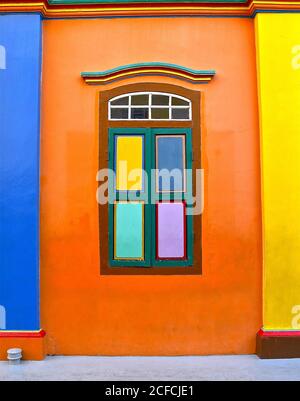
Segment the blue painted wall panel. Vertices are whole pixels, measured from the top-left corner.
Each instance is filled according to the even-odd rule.
[[[40,15],[2,15],[0,19],[0,329],[15,330],[36,330],[40,329],[39,314],[39,170],[40,112],[41,24]]]

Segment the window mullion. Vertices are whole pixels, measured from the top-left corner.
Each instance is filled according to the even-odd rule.
[[[131,110],[132,98],[130,94],[129,99],[129,103],[128,101],[129,106],[128,111],[128,119],[131,120],[131,114],[132,116]]]
[[[150,93],[149,97],[149,101],[148,105],[149,109],[149,119],[152,120],[152,93]]]
[[[148,197],[146,199],[146,204],[145,206],[147,219],[146,217],[145,236],[145,243],[147,243],[148,248],[146,257],[148,262],[149,267],[153,267],[153,240],[155,240],[155,235],[153,232],[153,206],[151,201],[152,197],[152,183],[151,174],[153,167],[153,160],[154,156],[153,149],[153,137],[151,128],[147,128],[145,138],[145,167],[148,179],[147,185],[148,183],[147,193]]]

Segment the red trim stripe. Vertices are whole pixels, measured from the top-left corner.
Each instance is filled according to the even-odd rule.
[[[38,332],[6,332],[4,331],[0,332],[0,338],[43,338],[46,336],[46,332],[43,330],[42,330]]]
[[[265,331],[261,329],[258,334],[261,337],[300,337],[300,331]]]

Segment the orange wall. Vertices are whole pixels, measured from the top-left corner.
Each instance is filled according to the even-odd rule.
[[[237,353],[255,353],[255,335],[262,323],[261,277],[262,273],[261,249],[259,144],[254,35],[253,21],[245,19],[162,18],[158,19],[64,20],[44,21],[44,48],[42,126],[41,193],[41,244],[42,326],[47,332],[48,353],[54,354],[155,355]],[[196,86],[203,92],[202,107],[203,166],[205,170],[205,211],[203,217],[203,276],[169,277],[165,276],[103,277],[99,275],[98,222],[98,210],[95,196],[97,184],[95,179],[98,165],[98,93],[103,87],[88,87],[80,78],[81,71],[99,71],[121,65],[146,61],[158,61],[174,63],[197,69],[216,69],[217,77],[210,85]],[[179,84],[176,80],[160,78],[147,78],[148,82],[158,81]],[[144,78],[137,78],[123,83],[141,82]],[[180,83],[194,89],[192,84]]]

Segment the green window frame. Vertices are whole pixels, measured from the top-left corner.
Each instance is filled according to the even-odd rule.
[[[187,210],[193,206],[193,181],[192,172],[193,162],[192,139],[192,128],[109,128],[109,150],[108,155],[110,172],[114,172],[116,168],[115,163],[115,140],[116,136],[143,136],[144,140],[144,168],[149,179],[144,181],[144,186],[143,191],[117,191],[115,184],[114,173],[109,178],[109,231],[108,235],[109,241],[109,263],[110,267],[139,267],[143,268],[160,267],[182,267],[193,266],[194,238],[193,214],[186,214],[186,259],[157,259],[157,238],[156,240],[157,230],[156,208],[157,203],[166,201],[177,202],[184,202]],[[144,202],[144,260],[135,260],[115,259],[115,202],[127,202],[125,201],[140,202]],[[186,186],[182,192],[156,192],[156,180],[152,173],[156,168],[156,137],[161,135],[166,136],[183,135],[185,138],[185,154]]]

